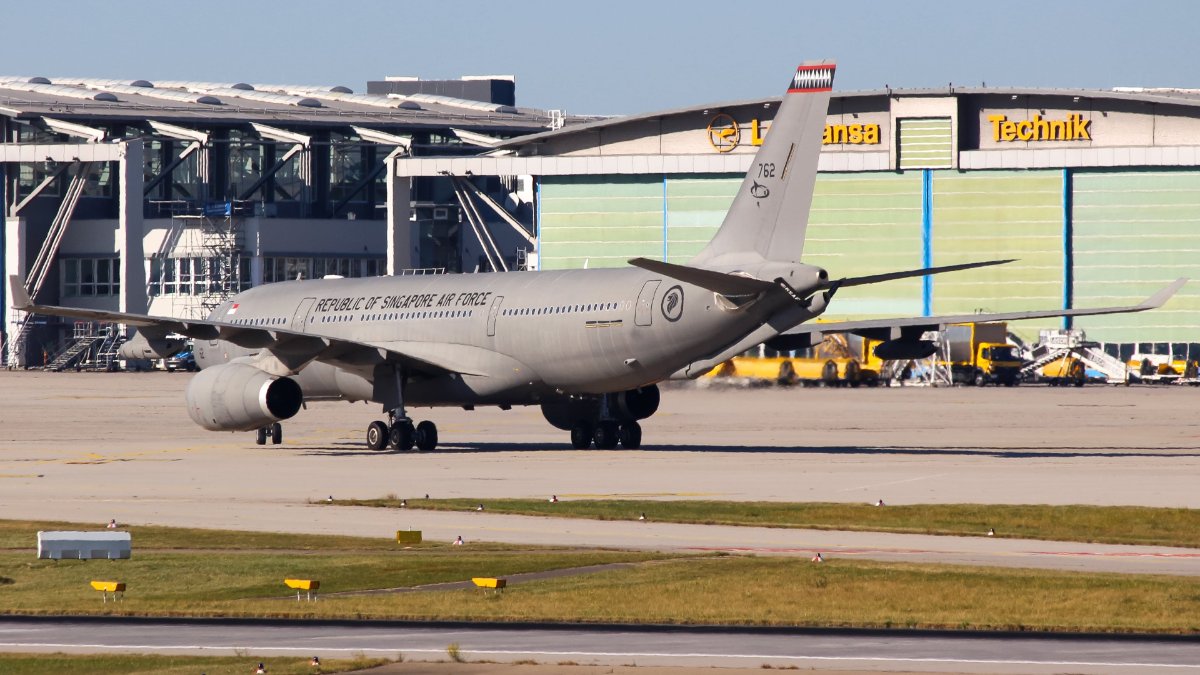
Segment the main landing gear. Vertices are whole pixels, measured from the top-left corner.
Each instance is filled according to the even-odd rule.
[[[267,426],[259,428],[256,433],[256,444],[261,445],[265,445],[269,437],[272,444],[277,445],[282,444],[282,426],[278,421]]]
[[[374,421],[367,427],[366,438],[367,446],[373,450],[382,450],[389,446],[401,451],[411,451],[414,446],[421,451],[431,451],[437,448],[438,440],[437,426],[431,421],[423,421],[415,425],[405,412],[403,402],[401,377],[397,374],[396,390],[400,393],[397,407],[388,412],[389,422]]]
[[[423,421],[415,425],[407,417],[399,419],[390,413],[391,424],[380,421],[374,421],[367,427],[366,438],[368,447],[373,450],[382,450],[389,446],[398,450],[409,451],[415,447],[421,451],[431,451],[437,448],[438,440],[437,426],[431,421]]]
[[[638,421],[652,416],[659,408],[660,394],[656,385],[648,385],[637,389],[601,395],[565,396],[544,401],[541,406],[543,415],[549,423],[558,428],[570,432],[571,446],[576,449],[586,449],[592,447],[602,450],[611,450],[619,447],[627,449],[639,449],[642,444],[642,429]]]
[[[606,420],[593,425],[586,422],[580,422],[571,428],[571,444],[576,449],[588,449],[593,443],[597,449],[608,450],[615,449],[619,446],[628,449],[637,449],[641,448],[642,432],[639,422],[633,421],[628,421],[621,423]]]
[[[366,438],[368,447],[373,450],[382,450],[389,446],[398,450],[409,451],[415,446],[419,451],[431,451],[435,449],[438,443],[438,433],[436,425],[431,421],[423,421],[415,425],[409,418],[398,419],[392,418],[392,424],[381,421],[374,421],[367,427]]]

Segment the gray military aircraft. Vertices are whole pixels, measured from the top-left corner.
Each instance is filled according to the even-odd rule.
[[[214,310],[207,320],[193,320],[32,304],[20,280],[10,277],[14,307],[33,313],[117,322],[136,327],[150,354],[170,350],[169,333],[193,337],[200,371],[189,383],[185,397],[194,422],[210,430],[258,431],[257,443],[281,442],[281,422],[297,414],[306,400],[372,401],[381,404],[388,420],[371,422],[365,435],[368,447],[431,450],[438,445],[437,427],[428,420],[414,425],[408,407],[539,405],[550,424],[569,432],[574,448],[639,448],[643,439],[639,421],[653,415],[660,404],[657,383],[677,374],[694,378],[739,353],[765,342],[781,348],[799,348],[830,332],[856,332],[888,340],[876,352],[887,358],[917,358],[932,352],[932,344],[919,339],[925,329],[948,323],[1144,311],[1159,306],[1185,282],[1181,279],[1143,303],[1135,306],[803,325],[824,312],[839,288],[1000,264],[1008,261],[989,261],[832,280],[826,270],[800,261],[835,68],[832,63],[807,63],[798,67],[770,130],[715,237],[687,266],[637,258],[627,268],[480,274],[308,280],[276,283],[244,291]]]

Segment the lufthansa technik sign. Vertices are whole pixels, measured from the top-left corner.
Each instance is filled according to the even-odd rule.
[[[1080,114],[1068,114],[1067,119],[1057,120],[1044,119],[1039,115],[1034,115],[1031,120],[1017,121],[1009,121],[1006,115],[989,115],[987,119],[991,123],[993,142],[1035,141],[1092,141],[1090,133],[1091,120],[1085,118]]]
[[[878,123],[862,124],[829,124],[824,127],[822,141],[823,145],[876,145],[881,143],[881,127]],[[720,113],[712,118],[707,128],[709,142],[715,150],[721,153],[731,152],[742,142],[742,128],[736,120],[726,113]],[[751,119],[749,143],[754,146],[760,146],[769,127],[762,125],[758,119]]]

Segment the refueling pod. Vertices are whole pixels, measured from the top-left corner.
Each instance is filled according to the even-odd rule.
[[[938,346],[936,342],[916,339],[897,339],[883,342],[876,346],[873,351],[874,355],[881,360],[918,360],[930,357],[937,351]]]

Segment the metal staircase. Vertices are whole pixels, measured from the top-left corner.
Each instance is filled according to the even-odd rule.
[[[103,337],[95,353],[95,357],[92,361],[92,365],[95,370],[113,371],[118,369],[118,349],[127,340],[116,325],[106,324],[107,328]]]
[[[7,349],[7,367],[12,370],[21,366],[23,354],[31,326],[30,315],[15,309],[12,312],[12,317],[9,325],[19,326],[16,333],[8,340]]]
[[[91,322],[77,321],[75,324],[73,337],[67,341],[66,345],[52,357],[45,367],[46,370],[59,372],[82,362],[94,344],[100,341],[103,336],[99,335],[93,328]]]
[[[39,253],[27,273],[25,286],[27,294],[36,301],[39,292],[43,286],[56,257],[64,235],[84,190],[91,167],[91,162],[83,162],[75,166],[72,177],[47,234]],[[32,324],[28,315],[21,319],[15,311],[11,324],[20,326],[15,336],[8,343],[8,367],[12,368],[21,367]]]
[[[124,340],[115,324],[86,321],[75,321],[73,334],[46,364],[45,369],[58,372],[72,368],[94,370],[114,370],[117,360],[117,350]]]
[[[1101,373],[1109,383],[1125,383],[1130,375],[1129,369],[1125,363],[1100,349],[1097,343],[1087,341],[1085,333],[1080,330],[1047,330],[1040,333],[1038,344],[1032,348],[1032,359],[1023,366],[1020,372],[1022,377],[1030,376],[1054,361],[1072,356],[1078,359],[1089,369]]]

